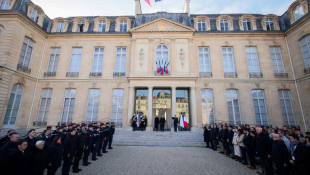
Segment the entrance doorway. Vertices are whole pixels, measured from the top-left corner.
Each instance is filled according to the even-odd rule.
[[[166,123],[164,128],[167,130],[170,130],[172,125],[172,117],[171,104],[172,106],[171,99],[171,90],[169,89],[154,89],[152,95],[153,93],[153,103],[152,114],[153,118],[152,125],[153,129],[155,126],[155,118],[157,115],[160,119],[163,115],[165,117]]]

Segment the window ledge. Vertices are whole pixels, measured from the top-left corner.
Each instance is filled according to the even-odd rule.
[[[212,72],[200,72],[199,75],[201,77],[212,77]]]
[[[56,76],[56,72],[45,72],[44,75],[45,77],[49,77],[47,76],[52,77]]]
[[[113,77],[125,77],[125,72],[113,72]]]
[[[225,78],[237,78],[238,77],[236,72],[225,72],[224,75]]]
[[[17,64],[17,70],[18,70],[29,73],[30,74],[31,73],[31,69],[29,67],[25,66],[24,66],[21,64]]]
[[[170,74],[170,72],[167,73],[169,74],[159,72],[158,74],[157,71],[154,71],[154,75],[159,76],[169,76]]]
[[[310,67],[308,67],[304,69],[304,73],[307,74],[309,74],[310,72]]]
[[[78,77],[79,76],[79,72],[67,72],[66,75],[68,77]]]
[[[93,77],[101,77],[102,76],[102,72],[90,72],[90,75],[88,76]]]
[[[252,72],[254,73],[249,73],[250,78],[263,78],[263,74],[260,72]]]
[[[275,78],[288,78],[288,74],[286,73],[274,73]]]

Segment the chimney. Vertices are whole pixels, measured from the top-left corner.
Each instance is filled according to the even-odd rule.
[[[190,0],[185,0],[184,2],[183,13],[188,13],[188,16],[190,16]]]
[[[135,0],[135,14],[137,15],[138,14],[142,14],[141,5],[140,0]]]

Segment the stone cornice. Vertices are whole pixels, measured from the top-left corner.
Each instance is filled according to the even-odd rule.
[[[285,35],[288,35],[296,30],[296,28],[297,28],[305,24],[309,21],[310,17],[309,13],[302,19],[300,20],[302,21],[298,21],[295,25],[295,23],[291,26],[290,27],[290,28],[285,31]]]

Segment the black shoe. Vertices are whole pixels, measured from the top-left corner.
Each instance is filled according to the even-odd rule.
[[[76,170],[81,171],[83,170],[78,168],[78,169]]]
[[[225,152],[218,152],[222,154]]]
[[[91,159],[94,161],[95,161],[99,158],[94,158],[96,159]]]
[[[75,169],[71,172],[75,173],[79,173],[82,169]]]
[[[107,153],[109,151],[104,151],[101,153]]]
[[[103,155],[101,154],[97,154],[97,156],[101,157]]]
[[[109,149],[113,149],[113,147],[109,147],[111,148],[107,148]]]
[[[88,166],[90,164],[87,163],[83,163],[83,166]]]

